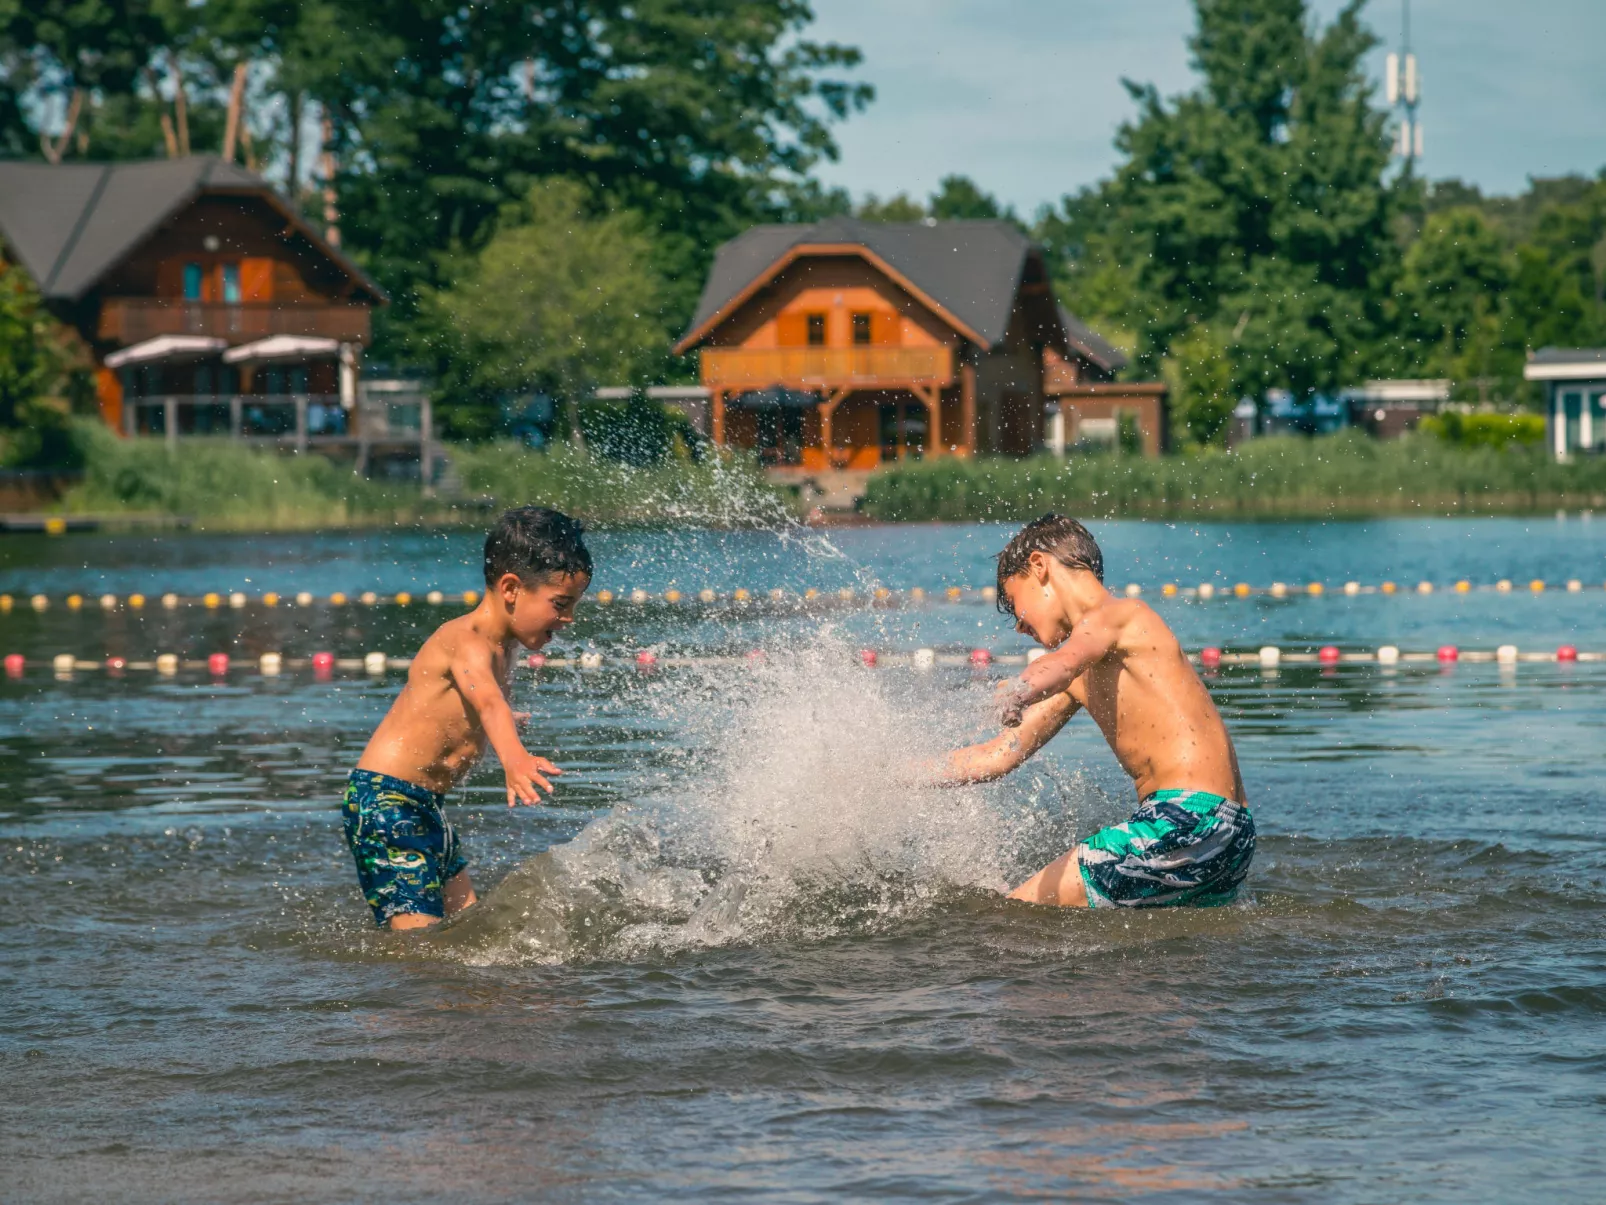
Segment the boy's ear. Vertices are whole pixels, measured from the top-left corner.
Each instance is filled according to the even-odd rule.
[[[1047,582],[1049,575],[1049,559],[1046,554],[1041,551],[1034,551],[1029,554],[1028,563],[1028,571],[1033,580],[1040,584]]]
[[[517,574],[510,572],[504,574],[497,580],[496,587],[497,593],[510,602],[516,598],[517,594],[523,587],[523,583]]]

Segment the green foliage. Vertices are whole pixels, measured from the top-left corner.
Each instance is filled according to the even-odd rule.
[[[580,408],[580,420],[587,448],[596,456],[638,467],[661,465],[678,452],[688,456],[701,439],[683,414],[637,394],[624,402],[590,402]]]
[[[1447,410],[1441,414],[1426,416],[1419,423],[1419,430],[1457,446],[1503,448],[1509,445],[1541,445],[1546,437],[1546,421],[1541,415],[1526,413],[1463,413]]]
[[[1231,452],[1207,449],[1188,457],[1147,458],[1116,454],[1026,460],[941,458],[884,469],[871,476],[863,509],[869,516],[886,521],[979,520],[1021,521],[1053,509],[1082,516],[1295,518],[1337,515],[1538,512],[1560,506],[1606,506],[1606,460],[1585,457],[1572,464],[1556,464],[1541,447],[1459,447],[1427,434],[1385,442],[1351,432],[1317,438],[1275,437],[1252,441]]]
[[[586,190],[574,181],[558,179],[533,187],[522,205],[505,207],[498,231],[479,253],[458,259],[448,289],[424,292],[421,343],[440,358],[450,389],[442,409],[449,422],[455,417],[452,396],[476,398],[541,391],[565,401],[573,430],[577,405],[602,384],[639,384],[669,355],[660,314],[662,283],[652,266],[654,245],[634,215],[623,213],[588,214]]]
[[[1203,83],[1194,91],[1166,102],[1153,87],[1129,85],[1140,115],[1120,129],[1116,144],[1125,159],[1112,179],[1067,201],[1038,225],[1059,260],[1058,279],[1068,304],[1084,317],[1141,332],[1133,372],[1155,375],[1178,340],[1199,323],[1227,333],[1233,395],[1261,396],[1273,386],[1300,393],[1347,384],[1363,373],[1382,318],[1379,306],[1397,255],[1390,229],[1396,198],[1382,180],[1389,159],[1384,115],[1372,107],[1362,60],[1376,40],[1361,24],[1353,1],[1323,30],[1311,24],[1304,0],[1196,0],[1198,28],[1190,43]]]
[[[1227,339],[1207,326],[1200,324],[1191,328],[1171,344],[1171,355],[1163,362],[1162,373],[1168,387],[1172,446],[1178,450],[1195,445],[1224,445],[1236,400],[1232,385],[1232,365],[1228,355]]]
[[[81,459],[70,429],[71,397],[86,387],[84,368],[68,341],[68,333],[45,312],[37,291],[25,272],[0,261],[0,465],[8,467],[73,468]]]
[[[187,515],[204,528],[227,530],[287,530],[419,523],[480,525],[488,509],[535,501],[553,505],[598,524],[737,525],[780,522],[789,514],[779,494],[766,484],[756,465],[743,457],[711,457],[701,464],[672,458],[647,469],[595,458],[568,446],[540,453],[510,442],[449,446],[444,449],[474,506],[424,498],[415,486],[374,483],[323,457],[286,455],[225,440],[185,439],[174,455],[160,439],[120,439],[96,423],[79,423],[75,432],[86,452],[85,478],[62,502],[69,513]]]

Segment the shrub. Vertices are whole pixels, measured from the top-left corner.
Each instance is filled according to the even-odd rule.
[[[1423,417],[1419,425],[1421,430],[1459,447],[1481,447],[1502,448],[1508,445],[1537,445],[1545,442],[1546,424],[1544,416],[1528,413],[1511,414],[1480,412],[1463,414],[1456,411],[1446,411],[1439,415]]]

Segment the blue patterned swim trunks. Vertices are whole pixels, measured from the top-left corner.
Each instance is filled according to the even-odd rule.
[[[355,860],[360,886],[377,924],[383,927],[393,915],[411,913],[444,918],[444,884],[467,867],[456,836],[443,811],[444,796],[407,781],[359,768],[350,774],[342,805],[343,829]]]
[[[1248,807],[1216,795],[1188,790],[1161,790],[1147,797],[1129,820],[1094,833],[1076,848],[1089,903],[1092,907],[1214,906],[1234,902],[1256,850],[1256,829]]]

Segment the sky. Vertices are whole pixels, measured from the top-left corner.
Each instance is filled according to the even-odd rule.
[[[860,47],[866,61],[853,77],[875,85],[877,98],[866,111],[834,127],[842,158],[819,169],[820,179],[860,194],[927,196],[950,171],[965,174],[1028,217],[1041,205],[1107,176],[1118,161],[1112,142],[1119,124],[1135,112],[1121,79],[1155,83],[1166,96],[1194,86],[1185,43],[1194,23],[1191,0],[813,0],[817,20],[807,36]],[[1598,173],[1606,161],[1606,0],[1412,0],[1412,44],[1422,72],[1423,172],[1432,179],[1458,177],[1494,195],[1521,192],[1531,176]],[[1368,61],[1380,95],[1385,54],[1401,41],[1401,0],[1370,0],[1363,16],[1386,41]],[[1325,21],[1341,8],[1341,0],[1311,0],[1312,14]]]

